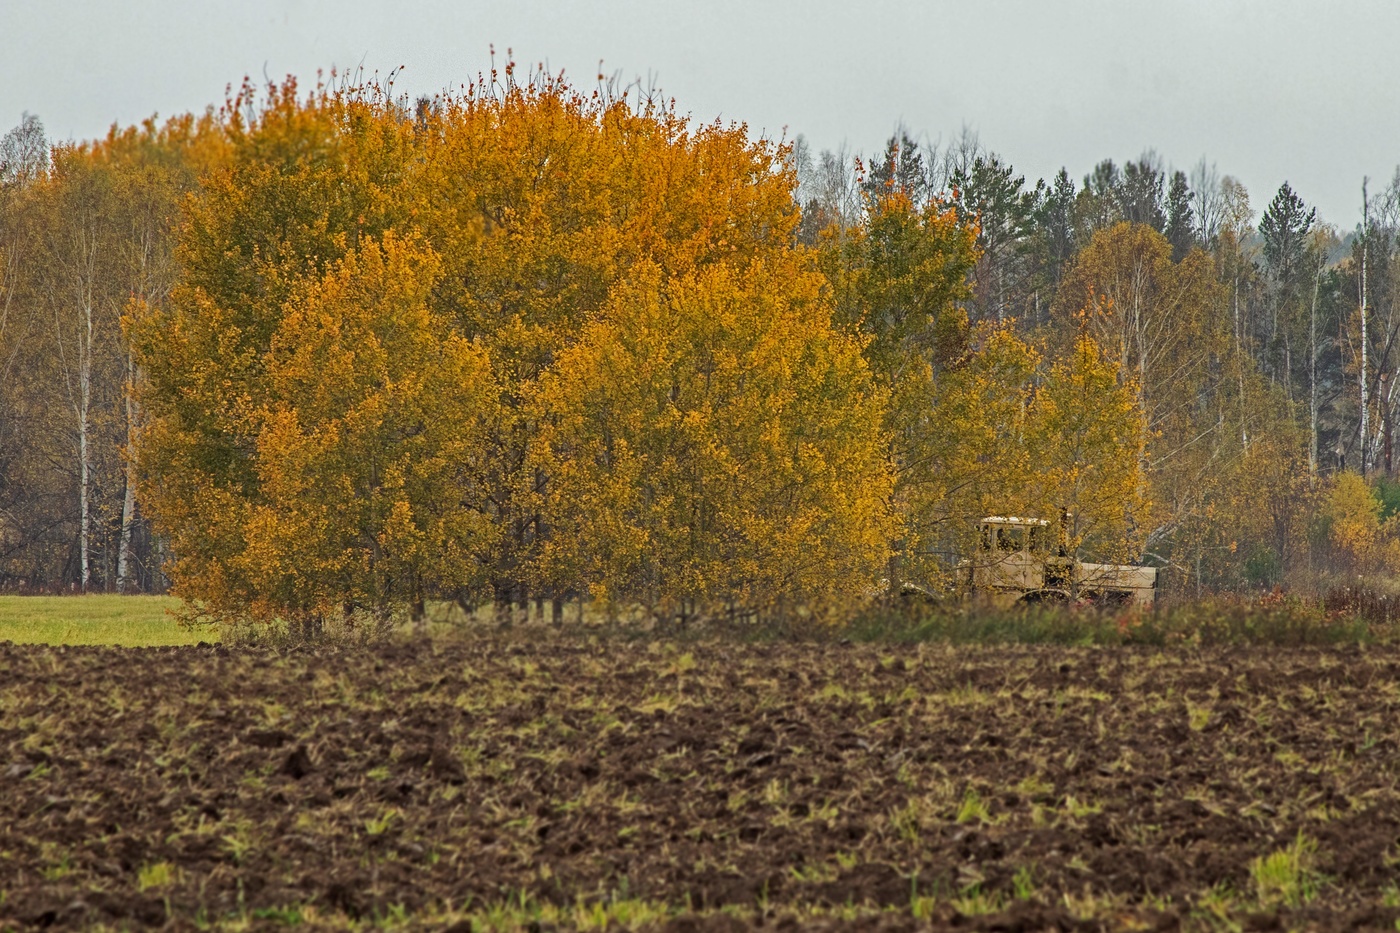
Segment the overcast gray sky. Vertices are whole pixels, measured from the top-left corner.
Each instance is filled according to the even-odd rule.
[[[1360,220],[1361,177],[1371,175],[1373,192],[1389,181],[1400,159],[1400,4],[1386,0],[1159,2],[1117,0],[910,2],[601,0],[597,2],[353,0],[138,0],[131,2],[0,0],[0,132],[18,123],[24,110],[40,115],[53,139],[101,136],[109,125],[205,108],[245,75],[313,79],[317,68],[364,66],[369,71],[406,67],[397,87],[415,95],[461,84],[487,68],[490,43],[524,63],[545,62],[590,86],[598,69],[652,81],[697,118],[745,121],[754,133],[806,135],[815,148],[879,148],[899,120],[931,141],[948,141],[966,126],[1029,178],[1050,177],[1063,164],[1077,181],[1104,157],[1124,162],[1153,147],[1170,166],[1187,169],[1203,156],[1246,184],[1258,212],[1285,179],[1330,222],[1349,230]]]

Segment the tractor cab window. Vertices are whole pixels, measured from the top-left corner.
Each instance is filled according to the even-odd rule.
[[[1024,549],[1026,529],[1020,526],[1009,525],[999,528],[997,542],[999,550],[1008,551],[1019,551]]]
[[[981,527],[981,549],[985,551],[989,551],[993,549],[995,534],[995,530],[993,526],[989,524],[983,524]]]
[[[1049,528],[1041,525],[1033,526],[1029,529],[1029,548],[1032,552],[1039,553],[1045,553],[1049,551],[1051,543],[1049,532]]]

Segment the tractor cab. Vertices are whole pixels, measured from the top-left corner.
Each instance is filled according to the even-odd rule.
[[[1024,552],[1036,555],[1048,555],[1053,547],[1050,523],[1042,519],[991,516],[984,518],[980,525],[980,550],[993,554]]]
[[[1058,539],[1051,522],[1044,519],[1010,516],[991,516],[981,519],[977,552],[969,563],[968,584],[971,590],[999,602],[1062,600],[1068,599],[1073,577],[1073,559],[1068,557],[1062,531]]]

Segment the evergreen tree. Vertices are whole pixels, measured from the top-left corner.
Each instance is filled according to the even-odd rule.
[[[1277,282],[1291,286],[1302,269],[1307,235],[1316,218],[1316,208],[1310,210],[1285,180],[1260,221],[1259,230],[1264,242],[1263,252],[1268,269]]]
[[[1122,183],[1122,173],[1112,159],[1106,159],[1098,164],[1091,173],[1084,177],[1082,186],[1076,198],[1075,211],[1075,224],[1084,242],[1096,231],[1107,228],[1122,219],[1121,208],[1118,192]]]
[[[1034,227],[1035,212],[1043,189],[1043,181],[1030,189],[1026,188],[1024,176],[1017,174],[994,153],[976,159],[968,169],[955,171],[950,181],[960,221],[978,228],[977,244],[981,253],[974,275],[973,298],[975,318],[1000,320],[1019,313],[1024,304],[1024,287],[1027,274],[1027,240]]]
[[[1161,234],[1166,230],[1166,217],[1163,207],[1163,186],[1164,174],[1154,153],[1148,152],[1137,161],[1126,164],[1116,193],[1122,219],[1135,223],[1145,224]]]
[[[1075,212],[1076,188],[1066,169],[1062,167],[1053,182],[1047,189],[1037,208],[1036,217],[1044,250],[1042,270],[1052,287],[1058,287],[1066,265],[1074,255],[1076,242]]]
[[[897,192],[907,196],[915,205],[920,204],[929,196],[931,187],[925,165],[917,143],[913,141],[905,130],[901,129],[888,140],[885,151],[878,160],[872,160],[867,177],[863,186],[868,196],[877,201],[888,193]]]
[[[1302,281],[1306,276],[1305,259],[1307,236],[1315,220],[1316,210],[1309,208],[1285,181],[1260,220],[1259,230],[1263,240],[1263,252],[1272,298],[1263,342],[1267,367],[1274,379],[1284,383],[1285,391],[1292,392],[1295,353],[1306,343],[1301,332],[1307,319],[1300,306],[1303,292]]]
[[[1192,206],[1192,194],[1185,173],[1176,170],[1172,176],[1167,197],[1167,222],[1165,234],[1173,249],[1173,260],[1178,262],[1197,244],[1195,218]]]

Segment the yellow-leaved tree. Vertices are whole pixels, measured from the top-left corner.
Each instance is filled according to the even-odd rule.
[[[412,205],[404,195],[411,129],[400,119],[388,119],[389,103],[377,92],[355,95],[320,89],[303,99],[290,79],[260,102],[248,84],[217,114],[217,137],[198,191],[186,204],[177,255],[181,278],[166,302],[138,304],[128,322],[146,422],[135,449],[142,503],[174,555],[168,570],[175,593],[190,599],[190,615],[223,618],[278,616],[309,623],[325,612],[342,576],[323,561],[337,531],[310,523],[311,538],[270,539],[268,510],[287,500],[286,471],[271,466],[272,411],[292,403],[275,377],[287,328],[327,275],[356,276],[369,256],[337,266],[365,242],[401,225]],[[421,265],[417,277],[402,284],[423,299],[436,271]],[[354,304],[353,286],[346,285],[340,304]],[[343,400],[347,410],[361,402],[349,391]],[[300,562],[289,551],[303,547],[309,559]],[[336,610],[360,601],[350,592]],[[405,607],[412,595],[395,593]]]
[[[924,482],[908,486],[902,504],[919,520],[908,567],[926,581],[945,581],[955,559],[972,549],[978,518],[989,515],[1014,515],[1054,519],[1066,510],[1073,520],[1069,532],[1071,548],[1099,558],[1137,559],[1141,556],[1150,504],[1143,444],[1143,415],[1134,385],[1088,335],[1080,338],[1066,356],[1048,358],[1002,325],[981,332],[965,358],[928,384],[929,420],[922,436]]]
[[[378,241],[368,238],[288,296],[258,364],[256,391],[233,401],[242,435],[249,439],[242,466],[256,482],[239,488],[221,485],[201,457],[219,457],[185,429],[167,397],[147,393],[149,421],[140,450],[145,479],[144,495],[177,556],[171,572],[197,614],[312,624],[338,613],[384,621],[398,607],[420,608],[425,593],[479,586],[497,531],[481,508],[484,436],[494,419],[497,393],[486,353],[452,330],[452,322],[430,308],[428,300],[441,266],[424,244],[389,233]],[[192,318],[219,320],[219,310],[205,299],[182,307],[177,327]]]
[[[868,435],[853,433],[846,453],[816,417],[822,405],[851,402],[868,432],[879,432],[884,402],[857,366],[848,385],[819,404],[803,366],[842,374],[858,344],[830,332],[830,308],[794,247],[793,175],[781,144],[751,141],[744,126],[700,125],[653,101],[583,95],[548,74],[520,84],[508,78],[421,104],[412,115],[380,88],[317,89],[303,99],[290,81],[261,100],[248,87],[220,114],[224,156],[188,203],[179,257],[185,277],[165,307],[144,307],[131,323],[150,426],[138,450],[150,510],[172,543],[174,586],[211,616],[312,619],[359,606],[381,616],[433,596],[506,604],[576,595],[588,584],[659,598],[752,600],[763,586],[783,598],[815,591],[804,555],[851,574],[828,589],[857,589],[888,528],[879,463],[869,464]],[[569,416],[607,425],[620,401],[597,391],[563,393],[585,409],[539,407],[541,386],[568,384],[603,348],[600,327],[632,328],[645,303],[631,288],[644,279],[697,324],[671,337],[716,360],[743,352],[773,369],[732,374],[747,408],[718,405],[714,444],[695,447],[695,472],[715,444],[743,451],[718,460],[734,483],[692,482],[688,507],[726,518],[723,546],[698,524],[691,539],[671,535],[657,560],[701,569],[640,588],[600,575],[568,576],[587,553],[564,538],[590,514],[602,525],[636,520],[567,503],[568,444],[552,433]],[[757,475],[781,460],[788,431],[817,432],[786,455],[802,462],[777,473],[827,492],[769,491]],[[857,510],[807,455],[810,447],[835,476],[862,478]],[[738,316],[729,330],[705,331],[702,307]],[[637,385],[635,402],[671,390],[671,373],[656,369],[657,385]],[[766,408],[779,412],[774,423],[722,421]],[[770,269],[761,288],[735,284],[751,270]],[[713,569],[727,555],[736,555],[736,577]],[[800,354],[833,354],[829,371]],[[778,322],[798,336],[774,337]]]
[[[905,387],[904,451],[900,503],[906,517],[905,573],[914,580],[947,584],[950,572],[973,545],[978,519],[988,515],[1041,515],[1031,472],[1041,465],[1031,445],[1035,434],[1027,431],[1034,382],[1042,357],[1007,328],[995,328],[969,336],[969,349],[935,375],[929,366],[916,371],[915,385]]]
[[[1146,527],[1139,543],[1180,576],[1197,566],[1207,550],[1201,533],[1203,517],[1220,506],[1225,482],[1240,459],[1240,438],[1249,433],[1241,418],[1256,418],[1260,404],[1249,399],[1252,364],[1232,345],[1225,312],[1227,296],[1218,279],[1214,261],[1198,248],[1173,262],[1171,245],[1163,235],[1143,224],[1121,222],[1097,231],[1074,259],[1059,290],[1054,313],[1060,323],[1055,341],[1066,355],[1076,334],[1088,334],[1118,365],[1121,377],[1135,388],[1143,414],[1141,450],[1145,450],[1151,511],[1138,519]]]
[[[893,482],[881,426],[886,394],[871,378],[856,341],[832,329],[821,277],[790,256],[783,260],[757,261],[742,269],[719,265],[670,279],[656,265],[642,266],[631,281],[616,286],[603,312],[539,382],[532,409],[542,428],[532,462],[551,478],[540,507],[551,530],[537,564],[543,580],[582,581],[610,601],[634,601],[680,617],[718,611],[762,612],[808,604],[823,609],[869,590],[886,562],[895,522],[889,506]]]
[[[961,303],[968,295],[967,277],[976,263],[976,228],[961,223],[953,207],[936,199],[918,206],[905,191],[893,188],[868,196],[862,224],[849,228],[830,227],[819,240],[816,249],[819,264],[830,282],[835,326],[859,339],[873,378],[890,397],[884,419],[890,460],[896,472],[895,502],[902,524],[886,574],[892,593],[907,578],[926,582],[956,562],[956,544],[949,544],[946,533],[966,520],[962,513],[952,518],[953,497],[968,490],[969,473],[960,473],[953,461],[975,459],[972,449],[983,441],[963,416],[970,414],[993,432],[1001,428],[983,419],[972,396],[1001,390],[975,378],[954,384],[954,374],[967,366],[974,355],[975,336]],[[1002,364],[988,360],[990,370]]]
[[[1138,402],[1137,386],[1090,336],[1080,336],[1067,357],[1053,361],[1034,395],[1028,429],[1032,462],[1028,474],[1029,503],[1041,514],[1050,517],[1060,509],[1068,510],[1073,521],[1067,531],[1072,549],[1084,548],[1099,559],[1139,560],[1147,537],[1150,512],[1143,411]]]
[[[1370,577],[1382,574],[1393,574],[1400,570],[1400,523],[1393,519],[1383,519],[1381,504],[1366,481],[1357,473],[1339,472],[1334,476],[1322,498],[1321,516],[1326,526],[1335,569]]]
[[[616,284],[631,279],[641,263],[666,279],[717,264],[738,265],[791,252],[797,215],[790,194],[795,181],[779,144],[751,140],[743,125],[696,125],[672,106],[645,99],[578,92],[561,78],[538,73],[517,84],[509,68],[503,85],[471,88],[461,96],[438,99],[420,110],[420,174],[415,186],[414,220],[443,258],[444,274],[435,299],[455,316],[463,332],[488,347],[502,392],[502,412],[492,436],[491,504],[504,532],[492,560],[491,591],[498,605],[577,595],[579,589],[557,574],[542,578],[532,567],[555,532],[537,507],[551,475],[530,453],[537,440],[537,423],[527,406],[531,385],[581,338],[585,324],[600,312]]]

